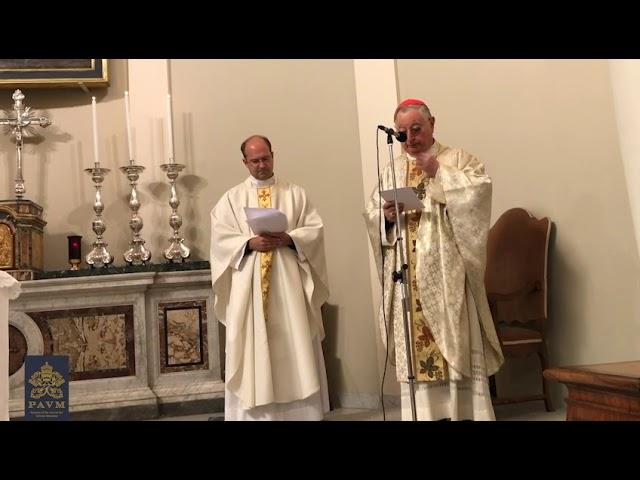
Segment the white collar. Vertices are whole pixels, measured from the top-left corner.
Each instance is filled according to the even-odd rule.
[[[265,180],[261,180],[257,179],[251,175],[249,177],[250,182],[253,187],[259,188],[263,188],[269,186],[270,186],[276,183],[276,176],[274,173],[270,178]]]

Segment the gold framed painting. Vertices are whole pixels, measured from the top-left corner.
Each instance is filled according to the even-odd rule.
[[[29,88],[76,87],[80,84],[84,84],[88,87],[109,87],[108,64],[108,59],[0,59],[0,88]]]

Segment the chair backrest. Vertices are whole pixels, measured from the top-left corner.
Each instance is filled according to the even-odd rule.
[[[487,249],[487,262],[485,274],[485,285],[495,324],[504,322],[509,324],[515,322],[526,324],[533,322],[542,330],[547,316],[547,278],[548,250],[551,221],[547,218],[537,219],[523,208],[513,208],[504,212],[489,231]]]

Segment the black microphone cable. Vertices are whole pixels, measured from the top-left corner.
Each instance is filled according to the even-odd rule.
[[[379,144],[379,129],[376,127],[376,154],[377,164],[379,207],[379,226],[378,230],[379,236],[379,243],[381,258],[381,283],[382,287],[381,294],[381,307],[385,329],[385,335],[386,339],[385,343],[386,347],[386,352],[382,379],[381,384],[380,395],[383,417],[383,421],[386,421],[386,412],[384,402],[384,386],[389,358],[389,328],[387,324],[385,307],[384,303],[385,281],[384,275],[385,271],[385,260],[384,249],[382,241],[382,230],[381,225],[383,216],[382,207],[382,199],[381,195],[382,187],[382,181],[380,169]]]

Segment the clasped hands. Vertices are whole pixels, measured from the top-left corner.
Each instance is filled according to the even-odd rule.
[[[293,245],[293,241],[289,235],[285,232],[275,233],[267,233],[265,232],[249,240],[249,249],[260,252],[267,252],[282,247]]]

